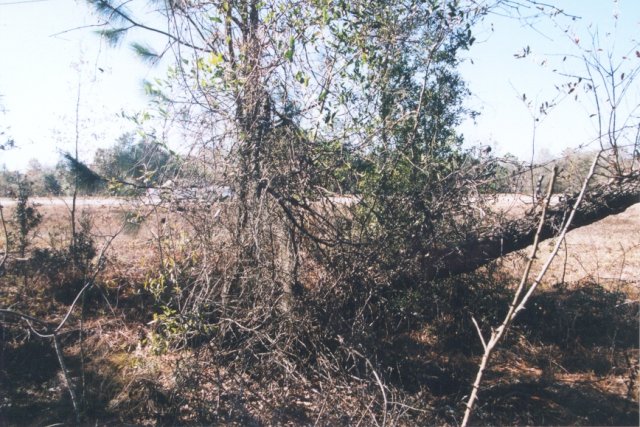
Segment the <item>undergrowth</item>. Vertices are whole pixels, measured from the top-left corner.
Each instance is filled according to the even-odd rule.
[[[283,276],[266,275],[265,265],[248,264],[242,253],[232,253],[223,239],[232,239],[231,233],[197,234],[197,239],[163,224],[165,234],[156,250],[162,262],[131,275],[131,268],[112,261],[85,296],[83,312],[72,312],[73,327],[61,336],[68,367],[81,402],[83,419],[86,423],[280,425],[456,425],[482,350],[470,317],[484,324],[493,324],[504,315],[511,293],[510,279],[496,267],[450,279],[419,281],[401,276],[374,279],[356,264],[347,275],[321,267],[309,252],[300,255],[306,266],[298,275],[297,288],[287,295],[282,284]],[[553,286],[533,298],[508,335],[488,376],[476,417],[481,424],[592,424],[633,425],[638,423],[638,303],[627,299],[624,293],[589,282]],[[74,413],[50,344],[28,332],[24,323],[4,317],[0,323],[2,342],[0,352],[0,422],[7,424],[37,424],[72,421]],[[2,306],[18,308],[55,322],[64,315],[92,265],[95,249],[89,220],[76,241],[84,251],[84,258],[73,258],[67,246],[34,249],[28,268],[30,298],[22,298],[20,275],[9,270],[0,278]],[[208,252],[199,251],[198,241],[207,244]]]

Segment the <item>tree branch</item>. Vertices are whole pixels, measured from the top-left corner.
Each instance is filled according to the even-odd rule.
[[[489,342],[485,344],[480,329],[473,318],[474,323],[481,337],[484,351],[469,398],[467,402],[464,417],[460,427],[467,427],[473,411],[484,372],[489,362],[494,349],[510,327],[517,315],[525,306],[541,281],[555,257],[575,217],[577,211],[584,198],[588,185],[594,174],[601,151],[595,157],[588,173],[583,182],[582,189],[575,199],[569,215],[562,227],[557,243],[538,274],[529,288],[523,296],[522,295],[530,276],[532,266],[540,243],[545,221],[545,214],[549,204],[557,171],[555,167],[549,185],[547,195],[544,201],[542,214],[534,238],[530,256],[523,272],[521,280],[515,292],[507,313],[499,327],[492,331]]]
[[[0,261],[0,275],[1,275],[9,253],[9,236],[8,231],[6,225],[6,221],[4,217],[3,211],[3,207],[4,206],[0,205],[0,220],[3,229],[5,241],[5,250]]]
[[[89,3],[96,8],[99,12],[110,11],[117,19],[128,22],[132,25],[139,28],[162,35],[175,42],[187,47],[203,52],[207,52],[209,50],[185,41],[171,33],[152,27],[143,24],[133,19],[128,15],[120,10],[120,6],[115,7],[109,2],[105,0],[88,0]]]
[[[497,225],[493,230],[477,231],[467,235],[466,239],[455,248],[447,246],[438,249],[433,258],[433,265],[428,267],[428,275],[433,278],[450,276],[473,271],[482,266],[509,253],[523,249],[530,245],[535,235],[539,215],[530,214],[522,218],[507,221]],[[568,231],[594,223],[611,215],[617,214],[640,201],[640,176],[637,172],[608,184],[602,185],[584,193],[584,199],[575,212]],[[580,194],[567,197],[562,203],[548,208],[545,217],[545,223],[539,234],[541,241],[556,236],[573,203],[577,200]]]

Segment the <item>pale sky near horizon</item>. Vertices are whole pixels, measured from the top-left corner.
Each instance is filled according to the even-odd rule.
[[[31,157],[48,166],[58,162],[59,152],[73,148],[75,107],[80,81],[81,119],[83,147],[81,153],[88,161],[94,149],[111,145],[122,132],[134,126],[118,116],[122,111],[133,113],[146,106],[141,81],[161,75],[163,70],[142,63],[125,44],[116,48],[108,47],[94,33],[96,27],[78,28],[95,24],[98,20],[82,0],[0,0],[0,56],[4,65],[0,68],[0,105],[6,112],[0,114],[0,128],[16,140],[18,148],[0,153],[0,164],[12,169],[24,169]],[[559,18],[560,25],[572,27],[567,35],[547,21],[541,21],[532,29],[515,20],[491,16],[475,31],[478,41],[465,56],[470,59],[463,64],[460,70],[472,93],[467,104],[481,113],[475,124],[468,120],[459,127],[469,144],[490,144],[500,154],[511,153],[525,160],[531,158],[532,118],[522,100],[522,93],[538,104],[557,95],[554,85],[563,82],[551,70],[556,68],[569,72],[580,72],[576,62],[561,61],[564,53],[576,53],[570,38],[577,37],[587,44],[589,32],[598,28],[602,36],[610,29],[617,13],[617,28],[610,38],[616,42],[615,56],[634,44],[632,40],[640,36],[640,0],[562,0],[553,3],[582,18],[575,21]],[[588,118],[592,112],[589,103],[575,102],[572,97],[565,100],[539,124],[536,133],[536,150],[557,156],[565,147],[575,147],[592,139],[595,131]],[[527,58],[516,60],[513,55],[529,45],[532,53]],[[636,89],[630,103],[640,103]],[[634,54],[628,61],[640,61]]]

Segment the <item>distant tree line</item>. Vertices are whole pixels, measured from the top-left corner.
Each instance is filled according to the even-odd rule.
[[[69,154],[63,152],[56,166],[44,166],[36,159],[31,159],[25,172],[10,170],[3,164],[0,170],[0,197],[17,197],[20,182],[30,182],[31,196],[71,196],[76,174],[80,179],[80,194],[87,196],[134,196],[177,180],[182,175],[187,175],[192,180],[197,171],[193,170],[193,162],[181,157],[167,148],[154,142],[150,142],[131,133],[125,133],[119,137],[111,147],[97,149],[92,161],[85,164],[76,160]],[[485,157],[473,151],[466,154],[470,162],[477,165],[484,164],[487,184],[478,188],[483,192],[518,193],[530,194],[544,184],[540,179],[557,166],[559,171],[555,186],[555,192],[572,192],[579,188],[583,176],[588,171],[593,153],[578,150],[566,149],[559,158],[548,160],[540,159],[534,164],[529,164],[510,154],[500,157]],[[604,183],[609,179],[604,170],[595,179]],[[202,177],[202,186],[206,188],[206,177]],[[630,155],[623,160],[634,161]],[[192,182],[196,187],[199,182]]]
[[[73,191],[76,175],[80,186],[80,194],[86,196],[105,196],[112,195],[123,196],[140,194],[150,188],[161,185],[168,180],[169,175],[174,176],[180,159],[164,147],[129,133],[125,133],[119,137],[113,147],[97,149],[92,161],[86,165],[67,153],[62,153],[56,166],[44,166],[36,159],[31,159],[25,172],[10,170],[3,164],[0,170],[0,197],[17,197],[21,183],[29,183],[31,196],[69,196]]]

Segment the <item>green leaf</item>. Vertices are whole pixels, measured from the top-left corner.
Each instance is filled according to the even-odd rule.
[[[291,35],[289,42],[289,48],[285,53],[284,57],[290,62],[292,62],[294,53],[295,51],[295,38]]]
[[[323,102],[326,98],[328,95],[328,90],[324,89],[319,96],[318,100],[321,102]]]
[[[301,71],[298,71],[295,76],[295,78],[298,82],[302,84],[307,88],[310,80],[310,78],[308,75]]]
[[[209,62],[212,66],[216,66],[223,62],[223,56],[221,53],[217,53],[213,52],[210,56],[209,58]]]

